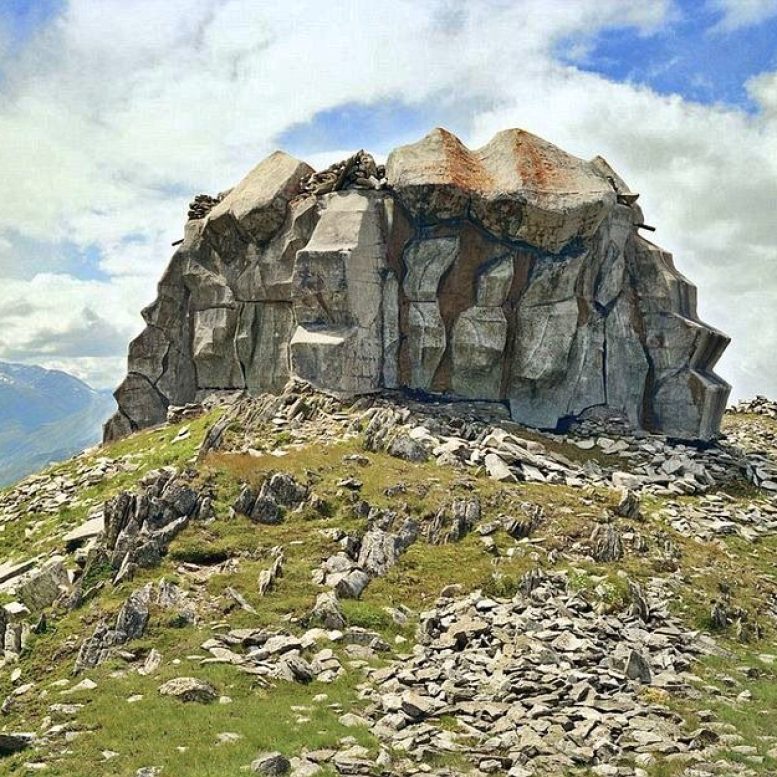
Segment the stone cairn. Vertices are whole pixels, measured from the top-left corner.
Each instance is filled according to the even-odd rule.
[[[346,159],[333,164],[324,170],[313,173],[300,179],[300,189],[303,195],[320,195],[335,191],[356,188],[362,188],[378,190],[386,188],[387,184],[385,166],[376,164],[372,155],[360,149],[356,154]]]
[[[213,207],[217,204],[225,197],[223,193],[215,197],[205,194],[197,194],[189,204],[188,209],[188,220],[194,220],[205,218]]]
[[[324,170],[313,173],[299,181],[302,195],[319,195],[335,191],[357,188],[380,190],[387,187],[385,166],[376,164],[372,155],[360,149],[355,155],[335,163]],[[214,197],[207,194],[197,194],[188,205],[188,220],[196,220],[205,218],[213,208],[224,199],[226,191]]]
[[[777,402],[770,400],[762,395],[758,395],[754,398],[749,400],[743,400],[730,408],[730,412],[741,414],[753,414],[764,415],[773,418],[777,418]]]

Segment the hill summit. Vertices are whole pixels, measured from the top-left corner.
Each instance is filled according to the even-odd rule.
[[[586,419],[561,432],[537,432],[513,422],[502,404],[372,394],[344,401],[292,379],[281,392],[169,409],[169,422],[88,451],[0,493],[0,774],[119,777],[218,777],[235,774],[388,777],[756,777],[777,775],[777,576],[777,403],[760,397],[725,414],[721,438],[704,447],[625,428],[612,420]]]
[[[729,339],[697,318],[695,288],[675,270],[671,256],[639,234],[646,226],[637,196],[601,156],[586,162],[521,129],[503,130],[483,147],[472,151],[448,131],[437,129],[416,143],[394,149],[383,168],[364,150],[320,173],[279,150],[260,163],[234,188],[215,198],[200,194],[191,205],[184,238],[159,284],[157,300],[143,312],[147,327],[130,345],[128,374],[115,393],[120,409],[105,427],[106,441],[163,421],[168,407],[196,401],[218,389],[278,393],[292,376],[341,398],[397,389],[508,404],[513,421],[553,430],[575,418],[620,416],[634,427],[688,439],[711,439],[718,431],[730,387],[711,371]]]

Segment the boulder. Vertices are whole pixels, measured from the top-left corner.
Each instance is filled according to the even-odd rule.
[[[641,518],[640,500],[638,496],[635,492],[628,489],[622,490],[616,510],[617,515],[630,519],[637,520]]]
[[[515,481],[515,476],[502,458],[498,455],[494,453],[487,453],[484,459],[484,464],[489,477],[494,480],[501,481]]]
[[[271,777],[275,777],[287,774],[291,768],[291,763],[289,759],[278,751],[260,754],[250,765],[250,771],[255,774],[267,775]]]
[[[149,618],[149,608],[151,597],[151,583],[132,593],[124,603],[117,616],[116,626],[117,642],[124,642],[138,638],[143,635]]]
[[[185,405],[214,390],[280,393],[289,379],[298,378],[342,399],[399,387],[429,394],[506,403],[515,422],[555,430],[580,417],[619,415],[635,427],[686,439],[709,440],[716,437],[730,387],[712,371],[729,339],[698,319],[695,288],[676,270],[671,255],[641,237],[644,218],[635,195],[604,159],[582,160],[521,129],[503,130],[482,148],[470,149],[449,132],[438,128],[418,142],[395,149],[387,159],[386,180],[364,152],[315,175],[309,166],[278,150],[223,196],[202,199],[190,214],[183,241],[160,280],[157,299],[142,312],[148,327],[130,344],[127,376],[115,392],[119,410],[104,428],[106,441],[165,421],[167,407]]]
[[[32,571],[17,587],[17,594],[25,606],[33,613],[38,612],[52,604],[62,592],[71,587],[67,571],[64,566],[64,556],[55,556],[46,561],[42,566]]]
[[[331,629],[343,629],[347,623],[336,595],[331,592],[322,592],[318,596],[311,614],[313,620],[320,623],[324,628]]]
[[[629,679],[638,680],[645,684],[650,684],[652,680],[652,674],[649,663],[642,653],[636,650],[631,650],[626,663],[625,674]]]
[[[408,433],[400,433],[391,442],[388,448],[388,453],[392,456],[412,462],[422,462],[428,460],[429,456],[428,452],[421,442],[411,437]]]
[[[335,593],[339,598],[348,599],[358,599],[369,583],[371,577],[365,571],[358,569],[354,569],[342,575],[335,585],[334,589]]]
[[[295,507],[304,502],[308,495],[308,488],[296,482],[293,476],[287,473],[277,472],[272,475],[264,484],[261,491],[260,496],[271,496],[277,503],[286,507]]]
[[[590,540],[592,548],[592,555],[595,560],[601,562],[609,562],[618,560],[623,557],[623,544],[617,529],[610,523],[601,523],[596,525],[592,532]]]
[[[259,495],[253,505],[250,515],[251,520],[257,523],[270,524],[276,524],[281,522],[282,518],[282,513],[280,507],[271,494]]]
[[[209,703],[215,700],[219,696],[216,690],[210,683],[191,677],[177,677],[166,682],[158,688],[160,694],[166,696],[170,696],[180,701],[189,702]]]
[[[358,561],[359,566],[374,577],[385,575],[396,562],[403,549],[396,536],[381,529],[372,529],[366,533],[362,541]]]

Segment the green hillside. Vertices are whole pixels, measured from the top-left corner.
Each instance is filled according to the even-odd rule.
[[[0,593],[5,603],[5,659],[0,674],[0,774],[217,776],[242,773],[371,774],[769,775],[777,773],[777,658],[775,645],[777,513],[768,476],[777,441],[777,422],[755,414],[726,416],[727,441],[706,450],[673,446],[661,438],[593,434],[585,426],[565,436],[532,433],[494,415],[482,422],[468,405],[398,406],[384,399],[342,404],[297,385],[281,396],[246,400],[145,432],[68,461],[1,493],[0,504]],[[32,560],[31,569],[15,577],[11,567]]]

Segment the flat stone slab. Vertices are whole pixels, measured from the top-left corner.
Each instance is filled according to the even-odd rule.
[[[42,557],[39,555],[21,562],[6,562],[0,563],[0,589],[5,588],[4,584],[9,582],[17,578],[34,567]]]
[[[71,546],[76,546],[100,534],[104,529],[104,516],[101,514],[88,520],[79,526],[71,530],[63,536],[63,540],[70,551]]]

